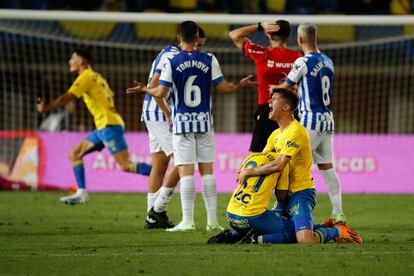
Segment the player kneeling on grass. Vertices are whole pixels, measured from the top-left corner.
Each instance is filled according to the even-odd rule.
[[[73,52],[69,61],[70,72],[74,72],[79,75],[67,92],[51,102],[46,104],[44,99],[39,98],[37,106],[37,112],[44,113],[53,110],[64,105],[74,99],[82,97],[89,111],[92,115],[97,129],[91,133],[71,150],[69,157],[72,162],[73,169],[77,183],[78,188],[75,194],[60,198],[61,202],[69,205],[86,203],[88,199],[88,195],[86,191],[85,175],[83,161],[83,157],[88,154],[95,151],[99,151],[106,147],[111,153],[116,161],[125,172],[139,173],[145,175],[149,175],[151,170],[151,165],[144,163],[131,162],[124,135],[124,122],[120,114],[116,112],[113,100],[113,92],[110,88],[106,80],[98,73],[93,70],[91,66],[91,55],[86,49],[76,49]]]
[[[274,190],[279,201],[286,200],[286,188],[289,184],[289,166],[286,166],[282,173],[276,173],[266,176],[252,177],[242,184],[239,184],[233,193],[227,208],[227,215],[229,224],[235,231],[231,231],[227,229],[209,239],[208,243],[212,244],[221,243],[231,244],[238,243],[297,243],[295,225],[293,221],[275,212],[268,209],[269,201]],[[348,227],[339,224],[335,225],[330,221],[320,224],[313,225],[313,229],[317,237],[319,243],[325,243],[332,240],[339,242],[343,239],[350,242],[362,241],[357,233]],[[276,159],[279,155],[271,153],[255,153],[248,156],[242,164],[241,169],[261,166],[267,164]]]
[[[293,114],[298,104],[298,96],[286,89],[274,89],[269,104],[270,111],[269,118],[276,121],[280,127],[271,134],[264,150],[263,154],[277,153],[277,157],[273,158],[267,162],[258,163],[254,160],[247,162],[237,173],[238,187],[228,207],[230,224],[239,234],[246,235],[241,241],[252,239],[259,242],[291,242],[291,238],[282,236],[278,239],[266,240],[266,234],[268,219],[263,219],[270,199],[271,191],[276,188],[279,201],[277,207],[273,212],[277,213],[279,229],[283,230],[287,227],[293,227],[297,242],[308,244],[326,242],[333,240],[338,241],[342,239],[354,243],[362,243],[360,236],[346,225],[326,223],[334,227],[324,228],[313,225],[312,214],[315,203],[315,191],[311,171],[312,162],[309,138],[304,127],[294,119]],[[276,184],[270,180],[268,185],[265,179],[274,175],[284,174],[288,167],[288,181],[280,181]],[[286,223],[282,217],[287,217],[294,225]],[[242,201],[239,205],[234,204],[235,200]],[[227,237],[228,233],[220,233]],[[243,231],[239,231],[241,224]],[[246,229],[253,230],[246,233]],[[256,218],[261,222],[257,224]],[[275,225],[272,229],[277,229]]]

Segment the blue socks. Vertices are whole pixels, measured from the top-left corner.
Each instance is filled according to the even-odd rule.
[[[80,188],[85,189],[86,185],[85,180],[85,173],[83,161],[77,161],[72,164],[74,173],[76,180],[78,188]]]
[[[339,235],[339,230],[335,227],[331,228],[319,228],[313,232],[318,236],[319,242],[320,243],[326,243],[335,239],[335,238],[339,238],[340,234]]]
[[[137,173],[148,176],[150,174],[152,167],[152,166],[146,163],[132,162],[131,161],[130,168],[130,172],[135,173]]]

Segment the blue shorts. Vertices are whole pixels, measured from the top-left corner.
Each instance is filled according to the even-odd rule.
[[[114,126],[108,126],[102,129],[93,131],[84,139],[94,144],[94,149],[100,151],[104,148],[107,147],[111,154],[115,154],[124,150],[128,149],[126,142],[124,138],[124,128],[118,125]]]
[[[242,236],[244,235],[251,229],[262,235],[269,234],[280,233],[284,233],[285,237],[287,237],[289,241],[294,242],[295,240],[295,235],[294,226],[293,222],[287,219],[282,217],[278,214],[272,211],[267,210],[260,215],[247,217],[248,216],[241,216],[235,215],[231,213],[227,213],[228,222],[231,227]]]
[[[294,224],[295,230],[297,232],[301,230],[308,229],[313,230],[313,210],[316,204],[316,192],[313,188],[311,189],[307,189],[293,193],[289,197],[287,202],[281,203],[279,202],[276,207],[273,211],[282,216],[286,216],[292,220]]]

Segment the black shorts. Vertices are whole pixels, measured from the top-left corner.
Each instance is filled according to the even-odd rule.
[[[270,120],[268,117],[270,111],[269,107],[266,103],[265,105],[259,105],[257,110],[254,116],[254,125],[251,143],[249,151],[253,152],[261,152],[264,148],[266,146],[267,140],[271,133],[278,128],[278,124],[274,121]]]

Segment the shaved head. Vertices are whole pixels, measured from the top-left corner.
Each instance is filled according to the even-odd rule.
[[[297,29],[298,34],[302,39],[302,43],[304,43],[311,44],[316,42],[317,34],[317,26],[311,23],[303,23],[298,26],[298,31]]]

